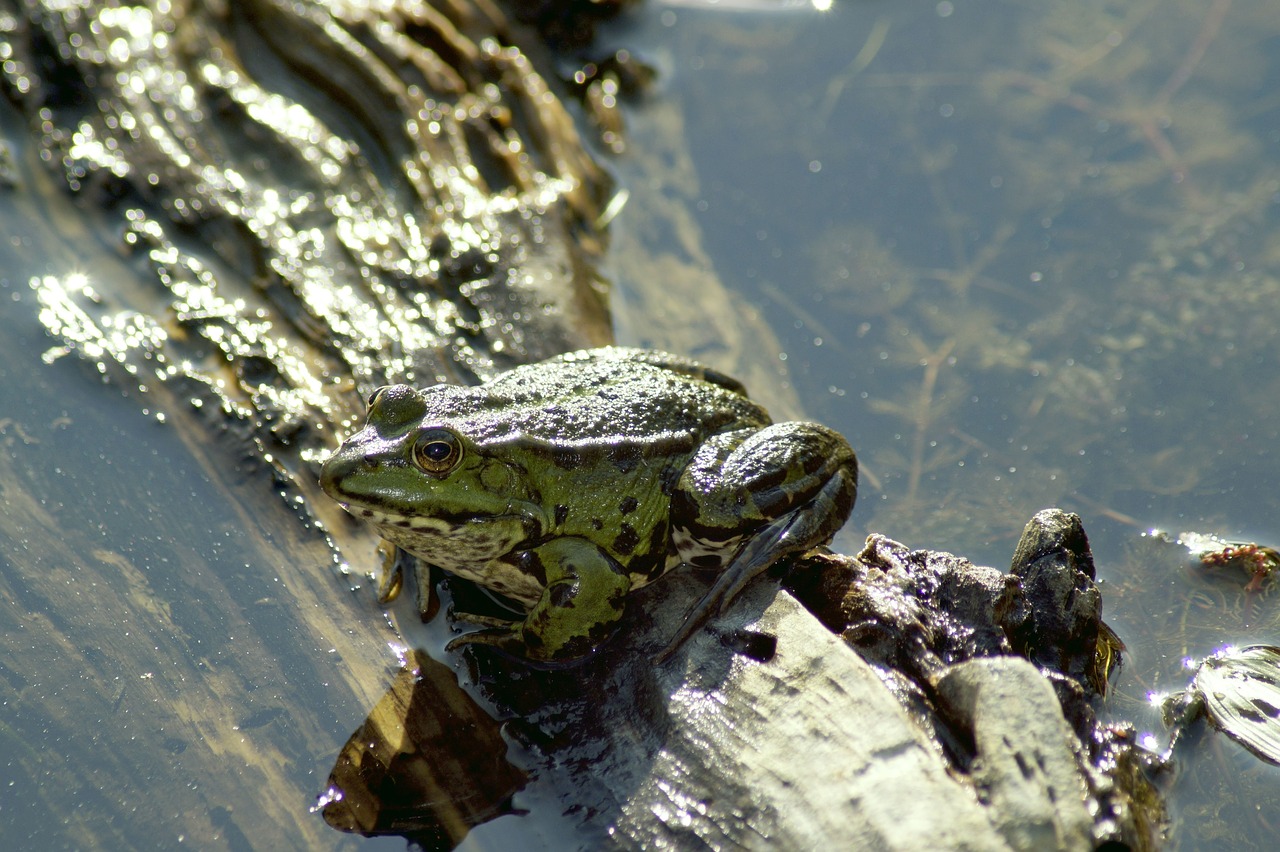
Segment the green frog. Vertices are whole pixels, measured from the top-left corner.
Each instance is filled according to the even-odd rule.
[[[350,513],[374,525],[386,540],[423,560],[509,598],[528,612],[523,619],[509,622],[477,616],[456,616],[485,626],[454,639],[448,647],[483,642],[540,662],[559,662],[587,655],[612,633],[630,593],[684,563],[721,572],[660,658],[665,658],[710,616],[723,610],[750,580],[783,559],[826,543],[845,522],[856,499],[857,464],[854,452],[840,433],[811,422],[772,423],[765,409],[750,400],[740,382],[691,360],[657,351],[608,347],[581,351],[513,369],[480,386],[382,387],[370,397],[365,427],[345,441],[322,467],[321,487]]]

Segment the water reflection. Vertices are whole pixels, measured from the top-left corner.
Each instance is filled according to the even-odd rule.
[[[1189,676],[1181,662],[1270,627],[1275,599],[1259,593],[1249,616],[1241,578],[1205,576],[1136,533],[1155,524],[1275,543],[1278,407],[1273,345],[1280,280],[1273,238],[1278,222],[1277,100],[1276,18],[1266,4],[1164,2],[1097,2],[971,7],[846,2],[826,16],[729,18],[669,7],[654,14],[648,50],[668,56],[664,96],[682,99],[697,175],[683,187],[724,278],[743,284],[740,302],[758,305],[785,336],[783,350],[756,353],[772,366],[782,359],[814,415],[852,434],[878,485],[854,523],[918,544],[945,547],[1000,565],[1025,517],[1043,505],[1063,504],[1084,514],[1098,553],[1108,615],[1131,649],[1112,707],[1121,716],[1142,718],[1149,690],[1181,688]],[[91,447],[113,459],[139,454],[120,482],[155,476],[143,427],[132,421],[107,443],[62,373],[54,393],[34,395],[39,412],[4,433],[40,435],[49,472],[30,511],[53,513],[45,529],[122,527],[116,492],[83,488],[60,467]],[[1219,736],[1199,741],[1174,790],[1187,821],[1184,845],[1267,843],[1266,811],[1276,774]],[[201,563],[179,548],[142,559],[142,578],[191,623],[260,607],[275,614],[280,590],[235,555],[237,592],[222,609],[187,588]],[[167,645],[176,632],[166,622],[123,638],[101,616],[115,588],[104,583],[78,627],[149,655],[207,666],[256,648],[247,629],[209,631],[219,648]],[[185,761],[211,743],[249,761],[254,744],[296,738],[280,767],[323,748],[336,724],[289,731],[258,694],[229,716],[244,732],[191,733]],[[96,645],[84,670],[102,674],[104,703],[84,719],[173,700],[179,689],[153,694],[154,678],[120,689]],[[166,515],[156,508],[127,533],[194,541],[207,503],[199,498]],[[59,614],[54,602],[88,593],[60,573],[75,554],[32,572],[54,578],[28,601],[30,612]],[[328,669],[282,674],[265,663],[253,684],[305,680],[309,701],[335,701]],[[262,195],[254,221],[269,229],[318,209]],[[48,730],[83,730],[83,719],[44,719],[28,700],[16,717],[43,747]],[[323,184],[342,162],[309,131],[295,140]],[[379,264],[397,289],[382,230],[348,233],[348,242]],[[74,160],[116,167],[98,133],[73,136]],[[235,515],[219,521],[218,536],[271,535]],[[27,700],[42,693],[41,678],[5,674]],[[167,255],[152,226],[137,221],[136,240]],[[41,246],[41,264],[75,254],[51,239]],[[310,647],[311,635],[289,633],[265,647]],[[37,671],[87,647],[70,644],[33,666]],[[255,93],[213,77],[251,111]],[[307,244],[283,240],[288,255],[313,260]],[[14,91],[26,93],[30,77],[6,67]],[[79,420],[71,442],[58,440],[70,410]],[[334,620],[354,623],[371,613],[352,605]],[[191,493],[180,476],[157,493]],[[646,325],[686,320],[678,309]],[[350,666],[368,647],[345,645]],[[633,31],[620,37],[637,50],[643,37]],[[459,271],[484,257],[457,255]],[[167,442],[163,467],[180,451]],[[227,700],[213,689],[204,704]]]
[[[464,838],[472,826],[515,812],[511,797],[524,787],[528,775],[505,760],[507,748],[498,723],[459,687],[456,672],[420,651],[410,651],[392,686],[344,746],[329,777],[329,788],[318,805],[327,823],[338,830],[366,835],[400,835],[427,849],[450,849]]]

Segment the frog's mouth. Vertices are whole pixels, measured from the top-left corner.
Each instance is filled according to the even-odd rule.
[[[541,579],[522,569],[518,555],[528,541],[525,519],[515,515],[456,522],[440,518],[416,517],[396,520],[371,509],[369,520],[386,540],[434,565],[529,604],[537,600],[541,590]]]
[[[400,510],[398,502],[362,496],[357,498],[335,497],[338,503],[349,513],[385,531],[395,530],[441,538],[468,537],[487,530],[517,526],[521,532],[518,541],[529,539],[536,534],[536,520],[515,511],[505,514],[479,516],[470,512],[446,512],[434,507],[429,514],[407,514]]]
[[[372,517],[359,511],[364,508],[372,508],[388,514],[401,492],[411,488],[414,483],[402,481],[410,466],[405,460],[392,457],[371,457],[367,453],[352,449],[345,443],[323,463],[319,482],[323,491],[353,514],[366,518]]]

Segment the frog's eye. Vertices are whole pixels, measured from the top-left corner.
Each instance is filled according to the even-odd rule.
[[[430,474],[440,476],[449,472],[460,462],[463,453],[461,443],[455,434],[445,429],[429,429],[419,435],[414,446],[414,460],[418,467]]]
[[[389,386],[383,386],[374,390],[370,395],[367,401],[367,407],[372,408],[383,394],[387,390]]]

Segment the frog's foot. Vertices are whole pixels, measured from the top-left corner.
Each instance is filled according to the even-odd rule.
[[[481,629],[469,631],[451,640],[446,646],[446,651],[453,651],[469,644],[483,644],[497,647],[502,650],[518,654],[524,651],[524,641],[522,635],[523,622],[467,613],[453,613],[454,620],[476,625]]]
[[[754,535],[726,568],[712,587],[689,612],[676,636],[654,659],[654,663],[663,663],[711,617],[722,613],[752,580],[786,557],[802,553],[828,540],[834,531],[830,528],[832,513],[831,509],[849,484],[843,475],[837,475],[828,481],[811,502],[777,518]]]
[[[399,598],[407,584],[413,589],[418,615],[423,622],[429,621],[432,615],[434,602],[429,565],[401,548],[384,540],[378,547],[383,556],[382,566],[377,578],[375,587],[378,603],[383,606],[388,606]]]
[[[486,626],[467,632],[452,639],[445,647],[445,651],[456,651],[468,645],[486,645],[541,668],[555,668],[575,665],[594,650],[594,643],[579,642],[560,647],[553,652],[548,652],[535,642],[531,642],[529,632],[524,621],[512,621],[468,614],[455,614],[455,619]]]
[[[451,649],[467,644],[488,644],[541,664],[568,663],[588,655],[611,634],[623,610],[630,581],[621,568],[593,544],[582,539],[570,537],[551,541],[528,553],[537,560],[548,580],[541,596],[522,620],[513,621],[456,612],[454,618],[480,625],[482,629],[456,638],[448,644]]]
[[[709,591],[690,610],[677,633],[664,649],[654,657],[654,663],[661,664],[668,660],[680,646],[702,627],[712,616],[720,614],[750,581],[773,565],[780,557],[768,544],[778,545],[785,541],[791,528],[805,509],[799,509],[774,521],[754,538],[724,571]]]
[[[402,551],[396,546],[384,540],[379,544],[378,549],[382,557],[382,562],[376,585],[377,602],[381,605],[388,605],[397,599],[403,588],[404,574],[402,563]]]

